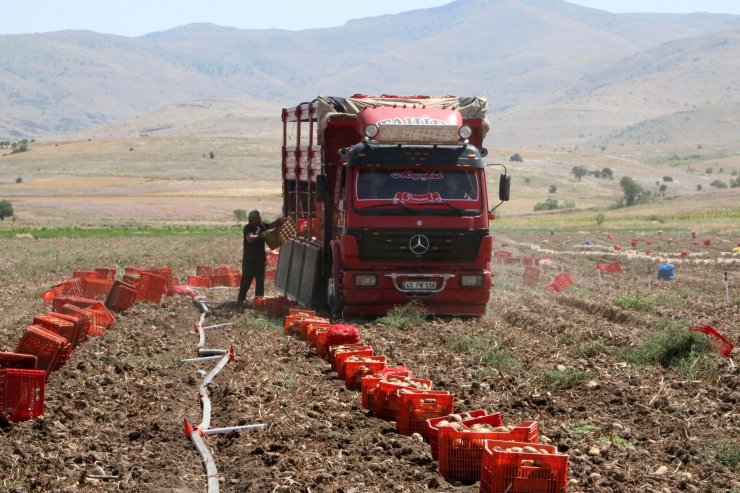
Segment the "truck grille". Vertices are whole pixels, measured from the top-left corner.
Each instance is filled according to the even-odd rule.
[[[360,259],[372,261],[382,260],[391,261],[418,261],[422,262],[431,261],[446,263],[473,262],[476,258],[479,250],[481,238],[489,234],[488,230],[462,230],[454,231],[446,230],[442,231],[426,230],[383,230],[361,231],[354,230],[347,232],[356,236],[358,241]],[[428,240],[428,249],[423,253],[414,253],[411,248],[410,242],[417,235],[424,235]],[[418,247],[419,241],[413,241],[417,251],[423,250],[424,242],[422,237],[422,246]]]

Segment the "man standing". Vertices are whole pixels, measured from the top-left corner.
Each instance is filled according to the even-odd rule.
[[[255,285],[255,297],[264,296],[264,283],[266,259],[264,234],[272,225],[268,223],[263,223],[259,211],[253,210],[248,213],[248,221],[243,230],[243,250],[242,273],[240,288],[237,301],[240,304],[244,303],[248,291],[252,283],[252,279],[256,280]],[[279,219],[274,222],[275,227],[281,223],[283,219]]]

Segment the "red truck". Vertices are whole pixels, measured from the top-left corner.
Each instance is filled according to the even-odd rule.
[[[484,315],[491,288],[491,259],[493,239],[488,224],[493,218],[486,185],[483,140],[488,129],[486,99],[477,97],[379,96],[355,95],[349,98],[324,97],[282,110],[283,134],[282,157],[283,213],[297,223],[298,235],[281,246],[275,282],[276,288],[304,306],[328,307],[334,316],[357,314],[383,314],[393,307],[416,299],[434,314]],[[504,171],[499,180],[499,201],[508,201],[511,175]]]

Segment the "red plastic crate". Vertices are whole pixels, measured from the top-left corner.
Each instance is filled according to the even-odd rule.
[[[234,282],[234,278],[232,274],[227,273],[225,274],[214,274],[210,276],[213,287],[234,287],[240,285]]]
[[[431,380],[411,377],[406,377],[399,379],[395,379],[391,377],[380,382],[375,395],[375,401],[374,416],[380,419],[391,421],[395,421],[397,417],[396,414],[399,397],[399,391],[404,390],[418,390],[408,386],[408,382],[413,382],[426,385],[426,389],[417,389],[420,390],[432,390],[432,384]]]
[[[104,305],[101,301],[87,298],[75,297],[56,297],[53,302],[53,311],[60,311],[58,308],[65,304],[70,304],[82,308],[88,309],[91,313],[98,331],[102,330],[101,334],[96,334],[89,332],[92,335],[101,335],[104,331],[113,326],[115,322],[115,318],[112,314]]]
[[[86,277],[81,279],[81,288],[82,296],[90,298],[99,297],[106,297],[110,291],[113,285],[113,280]]]
[[[176,280],[173,275],[172,269],[167,267],[159,268],[149,269],[146,271],[152,273],[162,277],[165,281],[165,291],[173,287],[177,284]]]
[[[76,270],[78,271],[73,271],[72,278],[77,278],[96,277],[97,275],[96,271],[82,270]]]
[[[494,448],[499,447],[506,449],[512,447],[524,447],[531,444],[520,442],[511,442],[492,440],[485,440],[481,464],[481,476],[480,493],[565,493],[567,487],[568,465],[568,455],[558,453],[556,446],[539,444],[534,445],[537,450],[544,449],[550,453],[545,454],[499,451]]]
[[[44,414],[44,399],[46,372],[42,370],[3,368],[0,371],[0,414],[11,421],[21,421],[35,418]]]
[[[32,324],[43,327],[55,333],[64,337],[73,347],[77,340],[77,326],[71,321],[55,316],[53,312],[47,312],[46,314],[34,317]]]
[[[162,298],[166,292],[166,280],[161,276],[152,272],[142,271],[140,274],[140,281],[136,284],[137,294],[137,301],[149,301],[157,304],[161,303]]]
[[[65,338],[42,327],[32,325],[27,327],[22,336],[15,351],[17,353],[29,354],[37,357],[37,369],[45,371],[47,375],[61,367],[66,361],[71,353],[72,346]]]
[[[212,287],[212,283],[211,279],[208,275],[200,276],[195,276],[189,275],[188,277],[187,284],[194,287],[203,287],[208,288]]]
[[[130,284],[120,281],[115,281],[105,301],[105,306],[110,309],[118,312],[126,310],[132,306],[137,301],[137,288]]]
[[[102,279],[113,281],[115,279],[116,269],[114,268],[96,268],[94,272],[97,278]]]
[[[361,402],[362,408],[374,412],[375,408],[375,396],[378,387],[381,382],[388,378],[404,378],[411,375],[411,372],[400,372],[398,373],[390,373],[379,375],[372,375],[362,378],[361,383],[361,393],[362,391]]]
[[[0,352],[0,368],[25,369],[36,369],[37,365],[37,359],[34,355],[11,352]]]
[[[78,334],[78,344],[86,339],[88,335],[95,336],[104,334],[105,330],[97,326],[97,323],[93,313],[88,309],[83,308],[70,304],[65,304],[54,311],[59,313],[73,317],[77,317],[82,319],[82,328]]]
[[[201,276],[210,276],[213,272],[213,268],[210,266],[201,265],[196,267],[196,276],[200,277]]]
[[[332,323],[328,321],[312,321],[310,322],[302,323],[300,327],[301,334],[301,338],[308,344],[313,347],[315,346],[316,336],[316,332],[320,329],[329,329]]]
[[[524,422],[509,432],[486,432],[458,431],[450,427],[440,428],[438,432],[439,439],[438,456],[440,474],[447,479],[455,479],[463,481],[479,481],[481,472],[481,462],[484,440],[512,441],[521,442],[529,444],[538,443],[538,428],[536,422]],[[499,426],[488,422],[488,417],[482,417],[467,421],[464,426],[469,427],[477,423],[485,423],[495,426]]]
[[[450,414],[454,411],[454,396],[450,393],[446,391],[418,391],[411,393],[404,393],[404,391],[400,391],[399,396],[399,400],[396,412],[396,425],[398,433],[405,435],[411,435],[417,432],[426,438],[427,433],[426,420],[432,418]]]
[[[85,317],[81,314],[68,314],[56,312],[48,312],[44,314],[65,320],[74,324],[74,331],[75,337],[74,341],[71,341],[75,347],[85,340],[86,338],[90,323],[90,317]]]
[[[229,274],[233,272],[232,266],[228,264],[220,264],[213,267],[213,275],[225,275]]]
[[[371,357],[362,359],[372,359],[372,361],[363,362],[353,361],[344,361],[344,378],[346,387],[350,390],[361,390],[361,381],[364,376],[371,375],[377,371],[387,368],[387,358],[383,355],[376,355]]]
[[[329,358],[332,362],[332,367],[337,373],[339,379],[344,380],[345,376],[344,367],[346,360],[352,356],[359,356],[369,357],[374,355],[374,350],[371,346],[361,345],[353,348],[342,345],[346,347],[333,353],[333,357]],[[332,349],[337,346],[331,346]]]
[[[75,278],[73,279],[64,281],[51,287],[49,290],[42,292],[41,297],[46,304],[51,304],[55,297],[66,296],[64,295],[75,296],[81,296],[82,290],[81,278]]]
[[[438,461],[439,428],[437,426],[441,421],[449,419],[447,415],[426,420],[426,427],[427,429],[426,436],[430,444],[433,460]],[[461,422],[465,423],[473,419],[486,416],[492,416],[491,421],[487,423],[496,426],[503,426],[503,421],[500,413],[493,413],[489,415],[487,411],[483,409],[480,409],[459,414],[467,414],[469,417]]]
[[[264,313],[268,316],[276,318],[281,318],[288,314],[289,309],[296,307],[296,302],[290,300],[285,296],[271,296],[269,297],[255,297],[253,308]]]

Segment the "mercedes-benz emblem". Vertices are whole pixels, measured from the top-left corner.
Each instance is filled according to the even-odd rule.
[[[409,243],[409,247],[412,252],[417,255],[423,254],[427,252],[430,246],[430,241],[426,236],[421,234],[417,234],[410,239]]]

